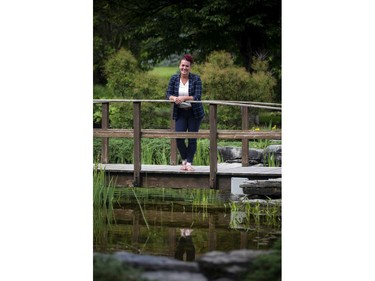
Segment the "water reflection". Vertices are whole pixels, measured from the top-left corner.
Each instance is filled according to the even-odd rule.
[[[239,249],[270,249],[274,241],[281,236],[281,223],[270,224],[265,220],[260,219],[238,220],[238,215],[233,215],[231,210],[223,205],[211,207],[206,206],[202,207],[174,202],[161,202],[152,204],[141,204],[142,212],[139,206],[134,204],[121,207],[113,208],[113,223],[103,223],[100,231],[94,232],[94,251],[106,253],[117,251],[129,251],[134,253],[173,257],[186,260],[193,260],[210,251],[229,251]]]
[[[195,249],[192,238],[191,234],[193,230],[191,229],[180,229],[181,235],[176,248],[175,257],[176,259],[188,261],[194,261],[195,259]],[[185,258],[184,260],[184,256],[185,254]]]

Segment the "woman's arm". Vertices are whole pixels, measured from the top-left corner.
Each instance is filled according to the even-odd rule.
[[[175,89],[176,75],[173,75],[170,79],[166,93],[166,99],[169,100],[174,101],[175,99],[178,95],[178,93],[175,93]]]

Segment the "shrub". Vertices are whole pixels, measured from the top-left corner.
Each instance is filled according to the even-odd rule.
[[[121,99],[165,99],[165,93],[168,81],[164,78],[149,72],[143,71],[137,66],[137,62],[133,55],[128,50],[122,49],[110,57],[105,64],[105,72],[108,82],[106,87],[98,86],[94,86],[94,98]],[[170,120],[170,108],[167,104],[161,103],[142,103],[142,121],[141,119],[142,128],[169,128]],[[111,128],[131,128],[133,124],[133,114],[128,113],[133,111],[133,103],[112,103],[110,106],[109,119]],[[101,109],[100,105],[94,105],[94,123],[99,123],[101,119]]]
[[[276,85],[277,85],[277,81],[270,71],[268,71],[269,63],[265,57],[261,55],[257,57],[253,57],[253,62],[252,67],[254,70],[251,74],[250,85],[249,89],[250,97],[252,101],[265,102],[272,102]]]
[[[276,80],[268,70],[268,61],[262,56],[254,57],[254,61],[252,66],[254,70],[251,74],[244,68],[235,65],[233,59],[230,54],[223,51],[215,51],[210,54],[206,63],[196,67],[197,72],[201,75],[203,86],[203,95],[202,99],[215,100],[253,101],[262,102],[271,102],[276,84]],[[241,129],[241,111],[239,107],[227,106],[222,105],[218,107],[218,127],[225,129]],[[258,110],[251,108],[251,114],[257,114]]]
[[[137,64],[137,61],[130,51],[121,48],[118,52],[109,57],[105,64],[104,72],[107,79],[107,86],[114,91],[117,96],[122,97],[126,97],[128,91],[132,88],[134,84],[135,76],[140,70]]]

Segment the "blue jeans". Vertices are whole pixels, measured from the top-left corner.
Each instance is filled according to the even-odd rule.
[[[188,110],[182,109],[178,109],[177,118],[175,124],[175,132],[198,132],[202,119],[198,119],[194,118],[192,109]],[[177,147],[180,153],[182,160],[187,159],[187,162],[192,163],[197,147],[197,139],[188,139],[188,144],[185,143],[185,139],[176,139]]]

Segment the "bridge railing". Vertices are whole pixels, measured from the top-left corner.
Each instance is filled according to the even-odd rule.
[[[217,147],[218,139],[242,139],[242,166],[249,166],[249,139],[281,139],[281,130],[263,130],[257,131],[253,130],[249,130],[249,108],[257,108],[277,111],[281,111],[281,104],[238,101],[215,101],[211,100],[197,101],[188,101],[192,103],[201,103],[209,105],[209,130],[201,130],[198,132],[174,132],[175,125],[172,119],[172,109],[171,112],[171,129],[141,129],[141,103],[147,102],[168,103],[173,110],[173,102],[166,100],[142,100],[120,99],[94,99],[94,104],[102,104],[102,117],[101,128],[93,128],[93,136],[102,138],[101,161],[104,164],[108,163],[109,155],[109,138],[134,138],[134,144],[133,156],[134,162],[134,175],[133,182],[134,186],[141,186],[141,138],[167,138],[171,139],[171,146],[170,165],[177,165],[177,153],[176,138],[204,138],[209,139],[210,179],[210,188],[216,188],[217,160]],[[133,103],[133,129],[113,129],[109,128],[109,107],[111,103]],[[242,112],[242,130],[217,130],[217,109],[218,105],[233,106],[239,107]]]

